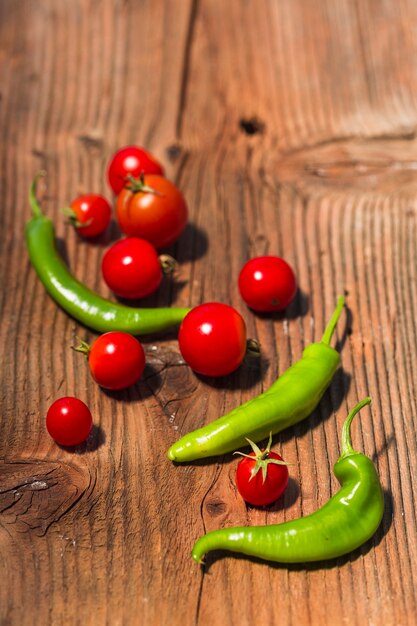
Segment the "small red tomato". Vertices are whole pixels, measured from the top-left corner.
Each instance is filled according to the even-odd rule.
[[[255,311],[264,312],[280,311],[284,309],[288,306],[295,296],[297,291],[297,284],[294,272],[288,263],[281,258],[274,256],[264,256],[251,259],[244,265],[240,273],[238,283],[241,295],[246,304]]]
[[[47,429],[51,437],[59,444],[65,446],[71,446],[76,445],[84,441],[90,433],[92,428],[92,417],[90,411],[84,402],[74,397],[62,397],[54,402],[50,407],[47,413],[46,420]]]
[[[76,229],[79,235],[88,238],[97,236],[104,232],[108,226],[111,218],[111,208],[108,202],[103,196],[95,194],[85,194],[72,201],[69,209],[63,209],[64,214],[68,216]]]
[[[248,440],[251,446],[253,451],[248,455],[239,452],[237,453],[245,457],[240,462],[237,468],[236,477],[236,482],[238,490],[243,499],[250,504],[257,506],[263,506],[271,504],[277,500],[284,492],[288,484],[289,474],[287,466],[281,456],[270,450],[272,439],[271,435],[267,448],[263,451],[259,449],[257,445]]]
[[[144,238],[158,248],[169,246],[179,237],[185,227],[188,217],[188,209],[184,198],[178,188],[164,177],[155,175],[146,175],[138,179],[131,179],[118,196],[116,208],[116,217],[122,231],[128,235]]]
[[[181,324],[178,337],[179,347],[183,358],[192,369],[198,373],[208,376],[224,376],[234,371],[242,363],[246,350],[246,326],[242,317],[233,307],[219,303],[205,303],[194,308],[186,316]]]
[[[144,370],[145,364],[145,357],[143,349],[138,340],[128,333],[117,331],[111,331],[98,337],[91,347],[84,341],[74,350],[84,353],[87,357],[91,373],[95,381],[104,388],[112,390],[119,390],[124,389],[137,382]]]
[[[161,262],[154,246],[145,240],[135,237],[129,237],[115,243],[104,254],[102,262],[102,274],[106,283],[114,293],[123,298],[132,299],[145,297],[155,291],[159,286],[163,277]]]
[[[108,167],[107,175],[109,183],[115,194],[118,195],[125,185],[127,175],[131,175],[136,178],[143,174],[154,174],[164,176],[164,169],[154,156],[142,148],[135,146],[127,146],[117,151],[113,156]]]

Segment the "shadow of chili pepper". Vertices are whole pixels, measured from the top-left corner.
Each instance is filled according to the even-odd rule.
[[[56,247],[59,253],[66,265],[70,267],[70,263],[68,254],[68,250],[66,241],[62,238],[60,237],[56,237],[55,241],[56,245]]]
[[[351,310],[345,303],[345,324],[343,332],[341,336],[337,341],[335,345],[335,349],[340,353],[345,345],[347,339],[352,333],[352,321],[353,319]]]
[[[393,433],[392,433],[386,438],[386,442],[381,447],[375,451],[371,457],[372,461],[376,464],[378,460],[395,442],[395,437]]]

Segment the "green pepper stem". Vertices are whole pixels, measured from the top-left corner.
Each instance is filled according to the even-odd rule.
[[[327,325],[323,334],[321,342],[326,345],[329,345],[333,334],[342,311],[344,306],[345,301],[344,296],[339,296],[337,301],[337,305],[330,320]]]
[[[29,201],[32,211],[34,217],[42,217],[42,212],[41,208],[37,199],[37,188],[38,182],[40,178],[46,176],[46,171],[41,170],[36,174],[30,187],[29,194]]]
[[[352,446],[350,430],[352,421],[356,414],[365,406],[371,403],[371,397],[367,397],[360,402],[351,410],[346,419],[343,426],[342,435],[342,458],[351,454],[355,454],[355,451]]]

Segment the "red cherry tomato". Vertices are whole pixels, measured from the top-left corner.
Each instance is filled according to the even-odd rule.
[[[59,444],[65,446],[71,446],[76,445],[84,441],[90,433],[92,428],[92,417],[90,411],[84,402],[74,397],[62,397],[54,402],[50,407],[47,413],[46,420],[47,429],[51,437]]]
[[[165,247],[173,243],[179,236],[187,223],[188,211],[185,200],[178,188],[168,180],[161,176],[151,175],[145,175],[143,179],[131,180],[118,196],[116,208],[116,217],[122,231],[127,235],[141,237],[153,244],[157,248]]]
[[[115,194],[118,195],[125,185],[126,178],[129,174],[136,178],[143,174],[154,174],[164,176],[164,171],[162,165],[148,152],[142,148],[135,146],[127,146],[117,151],[113,156],[108,167],[108,181]]]
[[[111,218],[111,208],[105,197],[95,194],[85,194],[72,201],[68,213],[66,209],[64,212],[70,216],[70,220],[76,229],[79,235],[88,238],[97,236],[104,232],[108,226]]]
[[[260,450],[256,445],[251,442],[253,450],[249,455],[241,455],[245,457],[238,464],[236,475],[236,482],[238,490],[245,501],[256,506],[264,506],[275,502],[284,492],[288,484],[289,474],[287,465],[283,464],[276,464],[276,461],[283,462],[282,457],[276,453],[270,450],[272,438],[271,437],[268,446],[264,451]]]
[[[244,320],[238,312],[230,306],[219,303],[205,303],[194,308],[185,317],[180,327],[178,339],[180,351],[184,359],[190,367],[198,373],[208,376],[224,376],[234,371],[242,363],[246,350],[246,328]]]
[[[143,349],[141,345],[137,339],[128,333],[116,331],[112,331],[99,336],[90,348],[87,344],[84,344],[84,350],[80,347],[78,350],[83,351],[87,354],[91,373],[95,381],[102,387],[113,390],[117,390],[124,389],[137,382],[144,370],[145,364],[145,357]]]
[[[159,286],[163,276],[160,260],[154,246],[145,240],[135,237],[129,237],[115,243],[106,252],[102,261],[102,271],[105,282],[115,294],[124,298],[132,299],[145,297],[155,291]]]
[[[264,312],[280,311],[284,309],[288,306],[295,296],[297,291],[297,285],[295,275],[289,264],[281,258],[274,256],[264,256],[251,259],[244,265],[240,273],[238,283],[241,295],[246,304],[255,311]]]

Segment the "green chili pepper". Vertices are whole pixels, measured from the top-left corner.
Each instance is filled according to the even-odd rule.
[[[350,433],[351,421],[360,409],[371,402],[371,398],[366,398],[351,411],[344,423],[342,437],[342,453],[334,467],[334,473],[342,488],[321,508],[309,516],[280,524],[254,527],[227,528],[210,532],[199,539],[194,546],[191,557],[199,563],[203,563],[203,555],[212,550],[226,550],[241,553],[266,560],[287,563],[299,563],[325,560],[339,557],[352,551],[360,546],[373,536],[382,520],[384,505],[384,497],[379,479],[371,459],[353,449],[351,444]]]
[[[36,197],[37,183],[44,172],[40,172],[35,178],[31,186],[29,194],[29,200],[32,210],[33,216],[26,226],[26,239],[30,260],[40,279],[48,292],[57,303],[68,313],[80,322],[98,332],[116,331],[123,331],[135,334],[145,334],[161,331],[179,324],[190,309],[184,308],[137,308],[129,307],[109,301],[95,293],[76,279],[70,272],[57,251],[55,241],[54,227],[50,219],[42,213],[41,209]]]
[[[268,437],[271,432],[275,434],[307,417],[316,407],[330,383],[340,363],[340,355],[329,344],[344,305],[344,299],[342,295],[338,300],[336,309],[324,332],[321,342],[311,344],[304,350],[302,358],[283,373],[266,392],[247,402],[211,423],[184,436],[170,447],[167,454],[170,460],[178,462],[186,462],[201,458],[227,453],[247,445],[247,437],[256,442]]]

